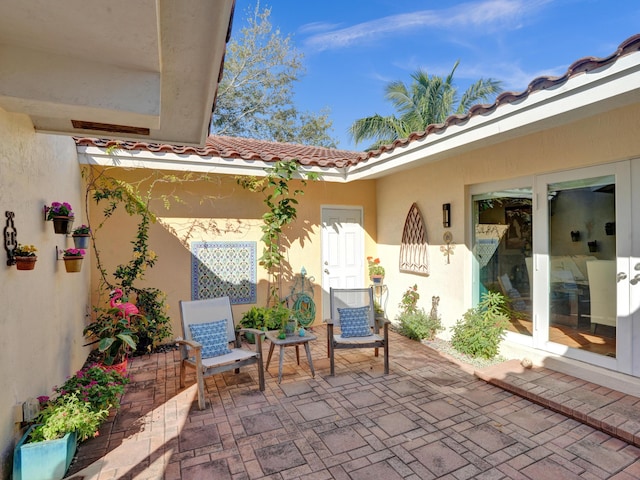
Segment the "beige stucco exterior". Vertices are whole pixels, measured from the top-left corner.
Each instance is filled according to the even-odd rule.
[[[172,175],[185,180],[175,183],[158,185],[153,191],[151,208],[158,216],[158,222],[151,226],[149,247],[158,255],[157,265],[147,271],[144,281],[138,286],[153,286],[165,292],[173,329],[176,336],[182,335],[178,301],[191,299],[191,241],[257,241],[257,256],[262,255],[261,232],[261,217],[265,211],[262,194],[249,192],[238,186],[235,175],[209,175],[206,180],[186,180],[183,173],[166,171],[159,175]],[[291,242],[286,251],[289,272],[285,272],[281,296],[286,296],[295,279],[291,276],[299,273],[304,265],[309,277],[314,277],[314,300],[317,306],[316,322],[322,321],[321,297],[321,205],[362,206],[364,213],[365,251],[370,255],[376,255],[376,182],[371,180],[345,184],[314,181],[303,187],[295,180],[292,188],[303,188],[304,194],[298,197],[297,220],[287,228],[287,240]],[[107,271],[112,274],[116,265],[128,261],[132,253],[130,242],[134,239],[137,219],[119,211],[96,236],[96,243]],[[258,265],[257,272],[258,287],[256,304],[233,305],[234,318],[237,322],[251,306],[266,306],[268,294],[267,270]],[[107,173],[130,182],[136,182],[149,176],[149,170],[111,168]],[[160,199],[162,194],[173,194],[181,200],[173,202],[169,211],[164,208]],[[93,208],[92,213],[92,224],[97,225],[101,220],[101,208]],[[98,272],[94,271],[92,284],[98,285]],[[100,302],[94,290],[94,303]]]
[[[59,385],[85,362],[88,351],[82,335],[86,314],[89,310],[90,264],[87,258],[81,273],[66,273],[63,262],[56,260],[56,247],[65,248],[73,246],[72,238],[54,234],[51,222],[44,222],[43,206],[55,201],[67,201],[75,208],[78,224],[83,221],[82,212],[81,180],[75,145],[70,137],[37,134],[27,116],[8,113],[0,109],[0,207],[2,211],[2,229],[6,226],[6,211],[15,212],[15,226],[19,243],[36,245],[38,260],[34,271],[18,271],[15,266],[7,266],[4,251],[0,278],[2,306],[2,334],[0,338],[0,376],[3,392],[0,396],[0,478],[9,478],[11,459],[19,425],[14,419],[15,406],[32,397],[51,394],[53,385]]]
[[[451,327],[467,308],[471,307],[471,222],[469,186],[478,184],[631,159],[640,157],[640,140],[634,128],[640,117],[640,106],[632,105],[569,124],[452,157],[427,165],[387,176],[378,180],[377,189],[378,233],[378,254],[386,266],[397,265],[404,219],[412,203],[416,202],[421,210],[428,232],[431,273],[428,277],[399,273],[398,268],[387,268],[386,283],[391,286],[389,304],[392,308],[397,305],[404,290],[417,283],[422,305],[429,310],[432,296],[440,296],[440,313],[446,327]],[[452,231],[454,250],[449,265],[440,249],[444,230]],[[445,230],[442,225],[442,203],[451,203],[452,221],[451,228]],[[391,308],[390,317],[396,315]]]

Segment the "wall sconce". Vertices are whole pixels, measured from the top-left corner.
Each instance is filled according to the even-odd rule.
[[[588,241],[588,246],[589,252],[597,252],[598,250],[598,246],[597,241],[593,240],[595,241],[589,242]]]
[[[616,226],[615,222],[609,222],[605,223],[605,231],[606,235],[615,235],[616,233]]]
[[[443,225],[444,228],[449,228],[451,225],[451,217],[450,219],[451,211],[451,203],[447,203],[442,205]]]
[[[580,239],[580,232],[578,231],[570,231],[572,243],[573,242],[578,242]]]

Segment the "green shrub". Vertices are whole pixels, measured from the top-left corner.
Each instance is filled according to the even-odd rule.
[[[508,324],[508,317],[504,312],[508,308],[504,296],[496,292],[488,292],[483,295],[479,304],[474,308],[470,309],[464,314],[463,318],[458,320],[452,328],[453,335],[451,342],[453,347],[460,352],[475,357],[480,357],[490,359],[497,355],[500,342],[504,337],[506,328]]]
[[[414,308],[413,311],[400,314],[398,318],[399,322],[399,333],[411,339],[419,341],[425,339],[432,339],[438,331],[442,331],[444,329],[438,316],[429,315],[423,308],[418,309]]]
[[[78,441],[82,441],[96,434],[100,425],[107,417],[109,413],[108,409],[93,410],[90,403],[81,400],[74,393],[60,397],[56,400],[47,404],[40,413],[36,421],[37,425],[30,434],[30,441],[35,442],[60,438],[70,432],[76,432]]]

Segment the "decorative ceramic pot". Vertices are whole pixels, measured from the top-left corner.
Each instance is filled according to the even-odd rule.
[[[371,278],[372,283],[375,285],[381,285],[383,284],[384,276],[380,275],[372,275]]]
[[[90,234],[74,234],[72,235],[75,247],[75,248],[87,250],[89,247]]]
[[[65,268],[67,272],[72,273],[81,271],[82,262],[84,257],[82,256],[69,256],[64,258]]]
[[[35,479],[46,480],[59,480],[63,478],[74,456],[77,447],[76,432],[70,433],[59,439],[26,443],[31,432],[37,425],[33,425],[27,430],[14,449],[13,468],[13,480],[31,480]]]
[[[53,217],[53,221],[54,231],[57,234],[69,234],[72,232],[72,228],[74,217],[62,216]]]
[[[120,363],[112,365],[108,365],[100,364],[100,368],[101,368],[106,371],[115,371],[120,374],[124,376],[126,375],[128,364],[128,358],[126,358]]]
[[[15,258],[17,270],[32,270],[35,268],[35,264],[37,260],[37,256],[17,256],[13,258]]]

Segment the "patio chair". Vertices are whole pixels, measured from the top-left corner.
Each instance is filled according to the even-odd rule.
[[[326,320],[327,326],[328,357],[330,358],[330,376],[335,375],[335,349],[374,348],[376,358],[378,354],[378,349],[383,347],[384,355],[384,373],[389,374],[388,328],[390,323],[388,319],[375,316],[373,287],[366,288],[338,289],[330,288],[330,318]],[[333,332],[336,326],[340,329],[339,333]],[[382,335],[379,334],[382,327]]]
[[[265,390],[265,384],[262,351],[262,337],[264,332],[254,329],[235,329],[229,297],[221,297],[212,299],[179,302],[184,338],[176,340],[181,349],[180,387],[184,388],[187,367],[196,369],[196,374],[198,389],[198,405],[201,410],[206,406],[204,394],[204,378],[216,374],[234,370],[238,373],[240,368],[252,364],[257,365],[260,392]],[[245,332],[253,332],[256,338],[255,350],[241,348],[240,335]]]

